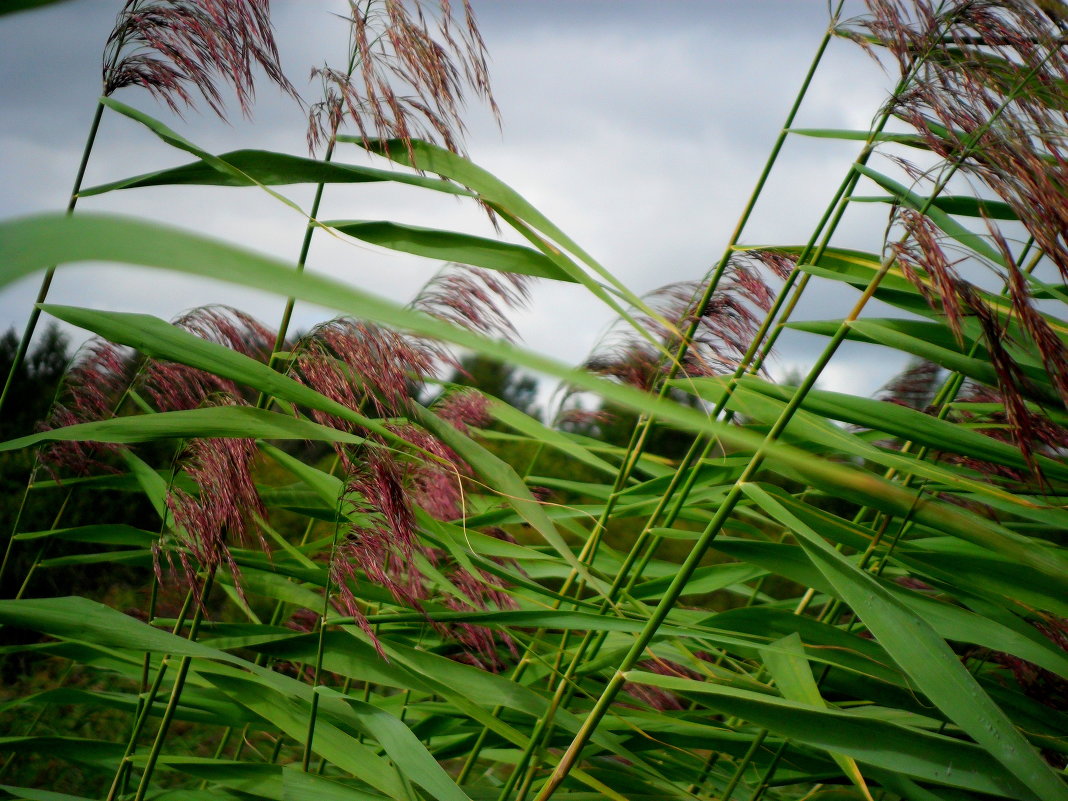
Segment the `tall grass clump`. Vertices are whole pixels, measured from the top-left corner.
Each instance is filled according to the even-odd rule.
[[[551,799],[1065,799],[1068,756],[1068,515],[1065,207],[1068,64],[1061,3],[871,0],[864,16],[842,21],[836,9],[738,223],[706,273],[640,297],[521,196],[461,152],[463,94],[491,101],[483,43],[468,4],[352,3],[346,68],[316,67],[324,96],[312,105],[309,158],[258,150],[214,155],[181,140],[191,163],[79,191],[85,195],[173,184],[259,188],[306,182],[317,187],[296,265],[154,223],[105,215],[44,215],[0,223],[0,263],[5,282],[68,262],[107,260],[219,278],[289,298],[281,330],[270,330],[240,311],[209,305],[168,322],[150,316],[44,304],[39,311],[91,333],[41,431],[0,445],[5,450],[35,448],[51,476],[30,485],[33,500],[118,490],[140,514],[68,521],[62,507],[49,528],[15,531],[10,547],[35,553],[16,598],[0,601],[6,668],[18,688],[7,702],[3,792],[13,797],[128,798]],[[857,147],[805,241],[747,243],[746,226],[794,136],[854,143]],[[385,181],[471,200],[526,244],[390,222],[324,219],[324,188]],[[617,313],[620,321],[581,366],[568,366],[519,346],[513,320],[533,278],[566,282]],[[859,47],[879,61],[895,83],[866,130],[797,128],[794,121],[828,47]],[[442,270],[405,306],[305,270],[314,231],[441,260]],[[551,425],[448,378],[463,368],[458,349],[560,379],[564,406]],[[107,598],[35,594],[33,574],[117,563],[143,588],[134,608]],[[872,399],[817,388],[847,342],[910,366]],[[779,336],[801,330],[823,342],[808,371],[789,384],[771,382],[765,367]],[[839,225],[854,203],[881,204],[888,216],[862,249],[840,247]],[[796,320],[800,301],[831,286],[853,295],[829,320]],[[287,327],[297,299],[333,308],[339,315],[294,338]],[[125,112],[171,144],[178,140],[150,116]]]

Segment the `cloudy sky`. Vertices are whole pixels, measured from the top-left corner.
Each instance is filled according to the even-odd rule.
[[[504,118],[501,132],[482,108],[470,108],[467,147],[471,158],[516,188],[635,291],[642,294],[669,282],[700,277],[719,257],[828,22],[823,0],[644,0],[472,0],[490,53],[494,89]],[[99,57],[120,0],[74,0],[49,9],[3,18],[0,35],[0,218],[64,208],[99,87]],[[302,217],[256,189],[162,187],[86,198],[78,208],[133,213],[214,236],[294,261],[304,227]],[[50,301],[147,313],[168,318],[191,306],[217,301],[241,307],[269,323],[277,322],[284,300],[215,283],[103,265],[61,268]],[[854,147],[796,137],[788,142],[743,242],[789,244],[804,242],[856,152]],[[235,112],[229,124],[201,112],[175,119],[139,89],[124,89],[116,97],[170,123],[189,139],[215,153],[248,146],[304,154],[305,113],[295,104],[262,82],[252,122]],[[888,79],[854,44],[835,39],[802,109],[798,126],[867,128],[884,96]],[[583,361],[611,321],[612,315],[575,286],[542,284],[517,322],[527,346],[573,364]],[[407,187],[327,187],[322,218],[383,219],[489,235],[491,230],[478,209]],[[284,68],[310,101],[317,88],[304,79],[312,65],[344,64],[346,43],[345,3],[334,0],[275,0],[274,17]],[[319,236],[309,258],[309,268],[404,302],[438,267],[434,263]],[[88,186],[189,160],[126,118],[108,112],[85,180]],[[821,386],[870,394],[902,365],[873,348],[850,346],[832,364]],[[885,221],[885,207],[867,206],[849,215],[835,244],[877,250]],[[815,284],[796,316],[822,319],[845,314],[856,295]],[[0,292],[0,326],[22,326],[39,279],[34,277]],[[824,342],[798,334],[783,341],[772,373],[806,366]],[[298,304],[296,326],[304,329],[329,315],[323,309]],[[285,195],[307,209],[312,190],[286,187]],[[361,160],[354,147],[341,158]]]

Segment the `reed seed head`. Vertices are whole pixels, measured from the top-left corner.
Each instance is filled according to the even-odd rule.
[[[273,83],[295,98],[296,92],[282,71],[272,29],[268,0],[126,0],[107,42],[103,60],[103,94],[109,96],[125,86],[141,86],[177,113],[194,106],[197,93],[218,116],[225,119],[225,106],[219,86],[230,84],[243,114],[249,115],[254,95],[254,68],[259,67]]]
[[[499,121],[499,112],[491,92],[486,50],[469,2],[462,2],[462,23],[449,0],[437,2],[437,15],[432,15],[424,1],[374,0],[367,2],[350,1],[350,65],[346,71],[325,66],[312,69],[311,76],[322,82],[322,99],[311,108],[307,138],[310,151],[332,140],[347,116],[365,141],[372,139],[400,139],[410,151],[412,139],[426,139],[458,153],[465,130],[462,115],[468,90],[485,101]]]
[[[661,343],[662,351],[619,322],[585,363],[586,369],[648,391],[657,386],[670,367],[663,351],[673,353],[689,333],[687,353],[678,375],[691,377],[716,375],[735,371],[759,327],[759,312],[767,312],[773,301],[772,291],[758,273],[760,266],[767,266],[778,276],[787,274],[794,264],[789,257],[776,253],[751,251],[741,255],[728,266],[713,294],[706,299],[706,282],[686,281],[664,286],[646,295],[644,301],[658,316],[637,315],[638,322]]]
[[[509,316],[510,312],[524,308],[529,300],[530,277],[522,274],[493,271],[461,264],[450,263],[425,285],[410,304],[412,308],[471,331],[492,337],[515,341],[519,336]]]

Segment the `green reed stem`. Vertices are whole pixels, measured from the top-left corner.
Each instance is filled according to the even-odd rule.
[[[896,260],[896,254],[886,257],[850,312],[842,322],[811,369],[765,437],[764,445],[760,446],[696,543],[647,623],[610,680],[597,703],[537,797],[537,801],[544,801],[552,796],[577,761],[585,745],[625,682],[627,672],[632,669],[680,596],[707,548],[719,533],[742,496],[745,485],[754,477],[764,461],[765,445],[777,441],[848,334],[851,323],[857,319]],[[971,137],[956,159],[944,168],[942,175],[918,212],[924,215],[978,142],[1019,90],[1018,88],[1011,93],[991,116]],[[1041,67],[1037,64],[1029,73],[1024,83]],[[902,242],[911,236],[906,230]]]
[[[925,214],[935,199],[944,189],[952,177],[970,155],[988,129],[1017,94],[1049,58],[1051,54],[1029,70],[1026,76],[1010,91],[985,123],[975,131],[953,161],[943,166],[942,174],[919,211],[920,216]],[[865,559],[860,569],[865,569],[890,521],[890,516],[885,516],[879,531],[864,555]],[[870,297],[881,279],[896,259],[891,255],[884,262],[864,294]],[[815,378],[810,371],[809,377],[812,381],[807,381],[797,391],[783,413],[784,417],[796,400],[799,406],[802,392],[807,393],[815,382]],[[821,620],[828,619],[835,614],[840,605],[837,600],[832,600],[821,615]],[[755,799],[760,796],[773,775],[777,763],[776,759],[769,768],[767,778],[758,789]],[[841,335],[844,339],[847,319],[832,338],[832,343]],[[922,487],[905,518],[910,518],[923,491]],[[824,668],[817,685],[821,685],[830,669],[829,665]],[[905,528],[903,524],[894,540],[894,545]],[[784,751],[788,745],[788,740],[780,746],[780,752]],[[910,237],[907,230],[901,241],[905,241]],[[857,512],[857,518],[863,517],[864,509]],[[943,388],[948,387],[953,381],[947,381]],[[912,476],[908,476],[906,486],[911,482]],[[754,460],[761,455],[759,450]],[[978,343],[973,344],[972,353]],[[1032,263],[1037,266],[1037,259]]]
[[[774,144],[729,238],[728,243],[707,282],[696,308],[703,308],[709,303],[724,274],[745,226],[749,220],[780,153],[832,35],[832,28],[828,27],[798,91]],[[605,525],[618,498],[618,492],[623,486],[639,456],[654,422],[651,416],[643,415],[636,425],[624,462],[605,507],[599,517],[595,530],[598,535]],[[540,719],[538,725],[547,734],[551,729],[551,722],[565,690],[590,639],[587,634],[569,670],[560,680],[546,716]],[[660,385],[659,396],[664,397],[669,390],[668,381],[676,375],[700,323],[699,319],[692,322],[682,337],[669,368],[667,379]],[[542,736],[533,736],[512,773],[515,777],[541,744]],[[613,583],[613,588],[616,593],[622,585],[621,579],[634,561],[633,557],[639,546],[637,541],[628,553],[624,564]],[[611,594],[605,601],[610,605],[616,600]],[[516,800],[521,801],[526,796],[523,792]],[[695,452],[692,446],[687,458]],[[673,476],[672,487],[677,482]],[[835,16],[841,9],[841,2]],[[514,784],[514,777],[508,783]]]
[[[40,547],[30,567],[27,572],[19,589],[14,597],[15,601],[21,599],[24,595],[29,586],[31,579],[41,563],[42,558],[50,543],[50,540],[46,540]],[[59,522],[65,511],[72,493],[68,491],[54,517],[51,528],[54,529],[58,527]]]
[[[105,801],[114,801],[120,793],[132,765],[131,758],[137,746],[137,742],[149,717],[154,700],[159,692],[168,669],[168,657],[164,656],[150,687],[145,690],[144,685],[147,678],[149,655],[146,651],[145,666],[142,676],[142,692],[139,700],[134,724],[123,755]],[[185,619],[195,600],[193,591],[189,589],[172,629],[172,634],[178,634],[184,626]]]
[[[161,753],[164,741],[177,709],[192,660],[188,655],[181,658],[169,699],[159,726],[134,797],[134,801],[144,801],[156,764]],[[203,581],[200,592],[200,600],[191,622],[187,639],[196,640],[203,617],[204,607],[214,582],[216,568],[212,567]],[[145,707],[146,714],[151,708],[151,698]],[[162,665],[159,674],[163,672]]]
[[[329,601],[332,584],[330,572],[328,568],[326,585],[323,596],[323,602],[318,627],[318,638],[313,677],[311,705],[309,716],[307,733],[302,758],[302,769],[306,774],[309,770],[320,694],[316,690],[320,683],[325,647],[326,622],[329,610]],[[340,530],[341,498],[339,497],[336,509],[334,530],[329,565],[333,565],[337,550],[338,536]]]
[[[0,395],[0,413],[1,413],[14,381],[15,376],[22,365],[41,313],[38,304],[45,303],[57,267],[52,266],[46,271],[39,289],[25,329],[21,338]],[[98,100],[94,113],[66,210],[68,215],[73,212],[77,204],[82,183],[98,132],[104,108],[104,104]]]
[[[319,226],[317,220],[324,190],[325,183],[318,183],[316,188],[301,246],[295,271],[300,275],[305,269],[314,233]],[[284,347],[295,304],[295,298],[289,297],[284,308],[282,317],[269,360],[268,365],[275,368],[278,360],[278,355]],[[335,147],[336,127],[324,153],[323,162],[328,164],[332,159]],[[262,392],[256,404],[260,408],[264,408],[269,401],[269,396]]]

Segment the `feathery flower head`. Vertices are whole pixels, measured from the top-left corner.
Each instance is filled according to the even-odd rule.
[[[419,570],[414,556],[418,546],[415,519],[404,483],[404,467],[388,451],[371,447],[361,461],[349,460],[350,471],[343,497],[346,514],[352,522],[334,553],[330,566],[331,580],[338,587],[339,602],[365,631],[384,657],[383,653],[359,605],[351,584],[360,582],[360,571],[372,582],[387,589],[400,604],[421,610],[420,601],[426,597],[425,578]]]
[[[95,337],[85,344],[75,356],[47,419],[40,424],[41,430],[49,430],[77,424],[104,420],[113,416],[116,405],[134,377],[136,358],[132,350]],[[116,451],[119,447],[115,444],[85,441],[62,441],[51,443],[41,450],[41,461],[55,478],[59,471],[68,471],[78,475],[86,475],[94,468],[107,467],[101,460],[105,454]]]
[[[225,108],[218,84],[227,82],[232,86],[243,114],[249,114],[254,93],[253,66],[259,66],[271,81],[296,98],[296,92],[282,72],[272,29],[268,0],[126,0],[106,45],[103,62],[103,94],[107,96],[126,86],[141,86],[163,102],[176,113],[195,105],[194,90],[220,118],[225,118]]]
[[[667,285],[647,294],[644,299],[659,316],[638,315],[639,323],[659,340],[664,350],[674,352],[691,330],[686,356],[679,372],[681,376],[708,376],[731,372],[737,368],[758,328],[757,311],[768,311],[773,300],[771,291],[755,269],[760,265],[766,265],[779,275],[793,262],[788,258],[779,254],[751,251],[737,256],[722,276],[715,292],[705,300],[706,283],[698,281],[685,281]],[[629,329],[624,329],[620,321],[585,363],[587,369],[646,390],[653,389],[670,367],[662,351]]]
[[[410,304],[411,308],[474,332],[515,342],[517,333],[508,315],[509,311],[524,308],[529,298],[529,286],[532,279],[526,275],[489,270],[462,264],[450,263],[425,285]]]
[[[336,402],[355,410],[362,410],[386,417],[403,415],[417,386],[436,372],[438,352],[430,343],[377,325],[348,318],[337,318],[316,327],[295,346],[296,379]],[[350,424],[324,412],[314,411],[313,415],[318,422],[344,430]]]
[[[390,426],[391,431],[422,451],[414,461],[405,461],[401,466],[404,484],[413,502],[436,519],[450,521],[462,517],[462,496],[461,481],[463,476],[470,475],[470,468],[452,449],[422,428],[412,425]]]
[[[345,71],[325,66],[312,69],[311,78],[319,78],[323,86],[323,99],[311,107],[307,138],[310,151],[332,140],[347,115],[363,139],[400,139],[409,150],[412,139],[427,139],[458,153],[465,128],[461,115],[468,88],[487,103],[497,118],[499,113],[491,92],[485,47],[468,0],[462,2],[463,22],[459,26],[450,0],[439,0],[437,19],[425,11],[424,1],[371,0],[367,3],[350,0],[351,48],[349,69]]]
[[[252,470],[257,451],[255,441],[248,438],[201,438],[190,441],[181,459],[184,470],[199,489],[194,495],[181,489],[172,489],[167,498],[167,506],[173,516],[174,528],[179,534],[178,558],[188,584],[195,589],[200,584],[195,580],[198,569],[213,568],[226,564],[234,575],[235,585],[240,593],[239,571],[230,550],[231,543],[246,544],[254,530],[262,547],[266,550],[267,544],[255,523],[257,517],[266,519],[267,513],[252,478]],[[161,552],[156,550],[157,573],[161,573],[160,562]],[[169,562],[173,554],[168,550],[166,556]]]
[[[254,390],[240,387],[234,382],[209,372],[174,362],[152,360],[145,366],[142,383],[145,393],[152,401],[157,411],[172,411],[198,408],[210,398],[217,395],[225,403],[252,400]],[[260,323],[245,313],[227,306],[214,305],[196,308],[176,318],[173,324],[201,338],[260,361],[266,361],[273,342],[273,335]]]
[[[909,363],[904,371],[887,382],[877,395],[878,399],[921,411],[928,407],[937,390],[937,382],[941,374],[941,366],[923,359],[915,359]]]

